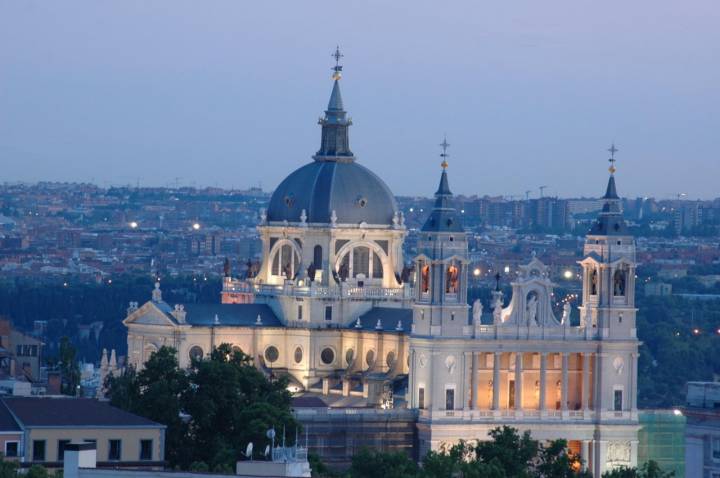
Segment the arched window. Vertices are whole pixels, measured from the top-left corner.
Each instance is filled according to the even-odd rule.
[[[367,351],[366,356],[366,363],[368,367],[372,366],[374,364],[375,360],[375,351],[371,349]]]
[[[281,276],[287,279],[293,279],[298,271],[300,259],[299,255],[290,244],[286,243],[276,248],[272,261],[272,267],[271,274],[274,276]]]
[[[424,264],[421,267],[421,290],[423,294],[429,293],[430,283],[430,265],[422,263]]]
[[[448,267],[446,271],[446,294],[458,294],[459,276],[459,269],[457,265],[453,261]]]
[[[322,250],[322,246],[318,245],[317,244],[314,248],[313,253],[313,263],[315,267],[316,271],[322,268],[322,263],[323,257]]]
[[[597,295],[598,280],[598,276],[597,269],[593,269],[590,274],[590,295]]]
[[[614,272],[613,289],[614,296],[625,296],[626,284],[626,271],[619,269]]]
[[[382,279],[384,276],[384,272],[381,255],[370,247],[363,245],[352,247],[343,254],[338,263],[337,272],[341,280],[344,281],[349,278],[356,278],[361,275],[366,279]]]

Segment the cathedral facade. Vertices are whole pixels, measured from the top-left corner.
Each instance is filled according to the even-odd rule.
[[[485,315],[480,301],[467,305],[468,265],[467,237],[454,207],[444,157],[435,206],[419,234],[418,255],[407,266],[402,247],[406,234],[405,220],[385,182],[358,162],[349,146],[349,120],[340,93],[341,67],[336,65],[329,105],[321,121],[321,146],[311,162],[291,173],[276,189],[257,226],[262,242],[262,261],[249,278],[234,278],[227,267],[219,304],[167,304],[158,283],[146,304],[131,303],[124,323],[128,329],[128,362],[138,368],[163,344],[176,348],[181,367],[203,357],[220,343],[229,343],[250,355],[257,366],[268,374],[289,376],[292,392],[328,397],[335,407],[402,407],[417,410],[417,426],[421,455],[446,443],[485,438],[489,430],[504,424],[530,431],[537,440],[567,439],[573,452],[581,455],[596,476],[611,467],[637,465],[637,353],[634,298],[635,243],[625,227],[612,167],[602,211],[587,236],[584,248],[582,305],[579,324],[571,325],[569,304],[558,318],[551,307],[553,285],[546,266],[533,256],[512,284],[512,296],[507,300],[498,289]]]

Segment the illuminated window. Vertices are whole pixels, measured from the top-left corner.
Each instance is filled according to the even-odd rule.
[[[453,263],[448,266],[446,273],[446,294],[457,294],[458,290],[459,278],[459,270],[457,266]]]
[[[271,273],[275,276],[281,276],[287,279],[293,279],[298,271],[300,259],[298,254],[289,243],[285,243],[276,248],[273,256]]]

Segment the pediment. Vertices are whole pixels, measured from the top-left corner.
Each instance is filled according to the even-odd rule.
[[[130,314],[122,323],[127,326],[132,325],[148,325],[161,326],[176,327],[177,325],[170,317],[154,303],[150,301]]]

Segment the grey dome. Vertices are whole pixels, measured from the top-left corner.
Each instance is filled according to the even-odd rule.
[[[267,221],[278,221],[299,222],[303,210],[305,210],[308,223],[329,223],[334,210],[339,224],[358,224],[362,222],[377,225],[392,225],[393,214],[398,210],[394,196],[385,183],[376,175],[368,169],[354,161],[320,161],[316,160],[296,170],[283,180],[272,195],[267,213]]]

